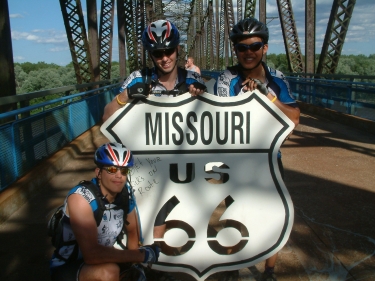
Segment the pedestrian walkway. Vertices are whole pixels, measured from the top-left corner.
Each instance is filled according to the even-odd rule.
[[[302,114],[300,124],[282,147],[285,176],[285,183],[291,195],[295,209],[295,219],[290,239],[280,253],[276,268],[278,281],[307,280],[375,280],[375,136],[337,123],[308,115]],[[0,225],[0,261],[1,267],[0,280],[12,281],[29,280],[49,280],[48,261],[52,251],[46,230],[46,224],[50,211],[62,202],[68,190],[82,179],[90,179],[94,168],[92,158],[95,149],[107,140],[96,129],[84,134],[60,153],[68,155],[61,170],[42,188],[34,196],[28,203],[21,206],[7,221]],[[263,262],[258,265],[235,272],[218,273],[208,278],[210,280],[258,280],[263,269]],[[45,176],[44,171],[53,168],[54,164],[50,161],[47,166],[37,168],[38,174],[30,174],[23,178],[24,181],[32,181]],[[175,273],[175,277],[181,280],[194,280],[189,276]]]

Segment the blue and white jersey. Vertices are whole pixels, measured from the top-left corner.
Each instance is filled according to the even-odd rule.
[[[197,73],[192,71],[187,71],[181,68],[177,67],[178,74],[175,83],[175,89],[179,89],[179,85],[185,82],[186,84],[186,89],[187,90],[183,89],[184,92],[188,92],[188,89],[191,84],[198,82],[204,85],[204,81],[201,76]],[[120,93],[137,83],[144,83],[144,77],[141,70],[138,70],[131,73],[124,82],[122,86],[119,91]],[[167,91],[163,84],[160,83],[158,77],[155,67],[147,70],[151,72],[151,78],[152,92],[156,92]],[[161,94],[153,94],[157,96],[168,97],[173,97],[173,95]]]
[[[230,67],[220,74],[214,87],[214,94],[218,96],[224,97],[235,96],[240,95],[244,93],[242,84],[246,79],[238,66]],[[293,107],[298,107],[298,106],[291,92],[289,84],[283,73],[277,70],[270,68],[266,64],[262,62],[263,67],[265,71],[267,83],[267,87],[271,94],[275,95],[283,103],[289,105]]]
[[[119,208],[121,197],[119,194],[111,205],[104,197],[99,199],[103,201],[105,208],[101,221],[97,228],[98,238],[98,244],[105,246],[112,247],[115,243],[117,238],[124,226],[124,213],[123,209]],[[98,212],[99,205],[93,193],[86,187],[82,185],[77,185],[69,191],[64,203],[63,228],[63,240],[65,245],[56,250],[63,258],[68,259],[74,252],[76,238],[70,224],[70,219],[66,212],[67,200],[70,195],[74,194],[78,194],[85,198],[90,205],[94,213]],[[50,262],[50,268],[63,265],[65,261],[59,258],[54,254]],[[128,214],[135,208],[135,199],[129,194],[129,203]],[[80,250],[78,253],[77,259],[83,258]],[[97,181],[95,178],[91,181],[97,185]],[[71,245],[68,244],[71,240]],[[131,188],[127,186],[126,188]]]

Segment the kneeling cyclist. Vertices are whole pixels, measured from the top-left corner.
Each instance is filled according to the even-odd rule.
[[[61,238],[50,262],[51,280],[77,280],[81,281],[90,280],[119,280],[122,267],[126,265],[130,267],[131,263],[153,263],[157,262],[160,250],[155,244],[148,246],[139,247],[140,236],[139,234],[138,219],[135,209],[135,201],[127,178],[129,169],[134,165],[133,155],[124,145],[116,143],[107,143],[98,148],[95,153],[95,162],[97,166],[95,173],[96,177],[92,179],[91,183],[79,184],[69,191],[64,203]],[[126,230],[128,240],[126,249],[122,250],[113,247],[123,228]]]

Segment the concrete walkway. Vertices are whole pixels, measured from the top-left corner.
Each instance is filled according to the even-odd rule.
[[[375,136],[334,122],[302,114],[301,123],[282,147],[286,185],[291,195],[295,209],[295,221],[289,241],[280,253],[276,268],[278,280],[375,280]],[[33,198],[23,205],[0,226],[0,261],[1,267],[0,280],[12,281],[27,280],[49,280],[48,265],[49,258],[53,250],[47,237],[46,224],[51,210],[61,204],[68,190],[82,179],[91,179],[94,166],[92,159],[94,150],[107,140],[96,129],[84,134],[59,154],[71,155],[56,166],[52,160],[41,165],[32,173],[23,178],[23,182],[30,182],[46,176],[48,170],[60,165],[63,168],[54,168],[58,173],[34,194]],[[237,274],[220,273],[210,277],[209,280],[258,280],[263,268],[262,264],[240,270]],[[194,280],[188,276],[177,273],[176,277],[181,280]],[[55,155],[52,159],[61,159]]]

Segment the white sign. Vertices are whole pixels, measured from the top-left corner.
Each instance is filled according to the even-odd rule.
[[[151,97],[145,100],[134,100],[109,118],[100,129],[109,140],[124,143],[135,154],[135,165],[131,173],[131,182],[135,191],[142,224],[142,231],[146,245],[158,240],[163,246],[159,261],[153,268],[163,271],[187,273],[199,280],[203,280],[215,272],[239,269],[253,265],[271,256],[280,250],[288,240],[292,227],[294,214],[292,201],[281,177],[277,161],[277,153],[282,143],[295,126],[278,108],[263,95],[256,91],[241,96],[224,98],[206,93],[198,97],[191,97],[189,93],[173,98]],[[166,231],[154,238],[153,229],[155,222],[165,223]]]

